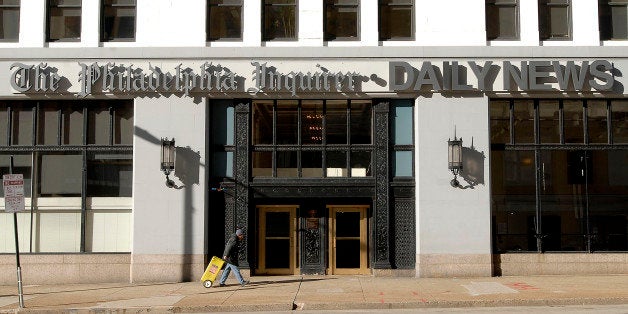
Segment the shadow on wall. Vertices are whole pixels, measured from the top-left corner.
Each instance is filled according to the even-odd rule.
[[[200,152],[195,151],[188,147],[176,147],[175,171],[174,175],[182,182],[182,186],[174,186],[175,189],[183,189],[183,220],[181,230],[183,241],[181,254],[183,255],[181,262],[181,274],[178,281],[190,281],[197,280],[193,271],[195,264],[191,254],[199,250],[194,248],[193,229],[194,212],[200,209],[194,207],[193,201],[194,197],[191,186],[195,184],[199,184],[199,172],[201,167],[206,167],[200,161]],[[141,127],[136,126],[134,131],[136,137],[143,139],[154,145],[161,146],[161,139]]]
[[[176,147],[175,172],[175,176],[179,178],[184,185],[184,186],[188,186],[196,184],[199,184],[200,153],[192,150],[189,146],[185,147]]]
[[[479,184],[484,185],[485,183],[485,172],[484,174],[486,156],[485,156],[484,152],[480,152],[476,150],[473,144],[473,137],[472,139],[470,147],[462,147],[463,164],[463,168],[459,175],[467,184],[461,184],[458,188],[465,189],[472,189]]]

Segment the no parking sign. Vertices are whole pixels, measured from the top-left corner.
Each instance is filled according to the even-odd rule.
[[[3,186],[5,205],[5,211],[10,213],[13,212],[23,211],[25,209],[24,192],[24,183],[23,174],[4,174],[3,177]]]

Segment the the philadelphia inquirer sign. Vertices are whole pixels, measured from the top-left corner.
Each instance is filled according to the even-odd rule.
[[[202,60],[200,66],[193,68],[179,64],[170,69],[164,69],[150,65],[146,68],[130,64],[106,62],[77,63],[77,82],[70,82],[58,69],[43,62],[37,64],[13,63],[10,67],[10,85],[16,93],[64,93],[71,86],[79,85],[74,92],[78,98],[103,93],[181,93],[187,96],[191,93],[227,92],[247,92],[252,94],[271,92],[286,92],[294,96],[302,93],[363,92],[362,86],[373,77],[388,77],[388,81],[383,84],[376,82],[379,86],[387,86],[387,91],[400,92],[499,91],[526,92],[549,91],[613,91],[616,83],[614,65],[606,60],[572,61],[568,60],[556,61],[481,61],[444,61],[440,62],[424,61],[388,61],[388,74],[381,73],[361,73],[354,71],[331,71],[317,64],[315,70],[292,69],[288,72],[281,72],[268,62],[249,62],[253,69],[245,75],[241,75],[218,63]]]

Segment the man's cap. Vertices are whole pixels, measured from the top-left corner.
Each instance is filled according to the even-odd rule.
[[[240,236],[244,233],[243,232],[241,229],[237,229],[235,233],[237,237],[238,236]]]

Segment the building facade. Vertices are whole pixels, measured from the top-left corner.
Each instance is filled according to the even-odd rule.
[[[63,282],[141,282],[198,280],[210,258],[221,255],[226,237],[241,227],[247,236],[238,257],[248,275],[300,274],[441,277],[589,273],[628,273],[628,107],[624,70],[628,72],[628,2],[597,0],[340,1],[268,0],[104,0],[100,1],[16,0],[0,4],[0,172],[24,175],[25,209],[16,213],[1,212],[0,279],[7,284],[15,282],[15,217],[24,283]],[[462,169],[454,175],[448,166],[448,141],[462,139]],[[171,172],[162,172],[162,146],[173,139],[176,155]]]

